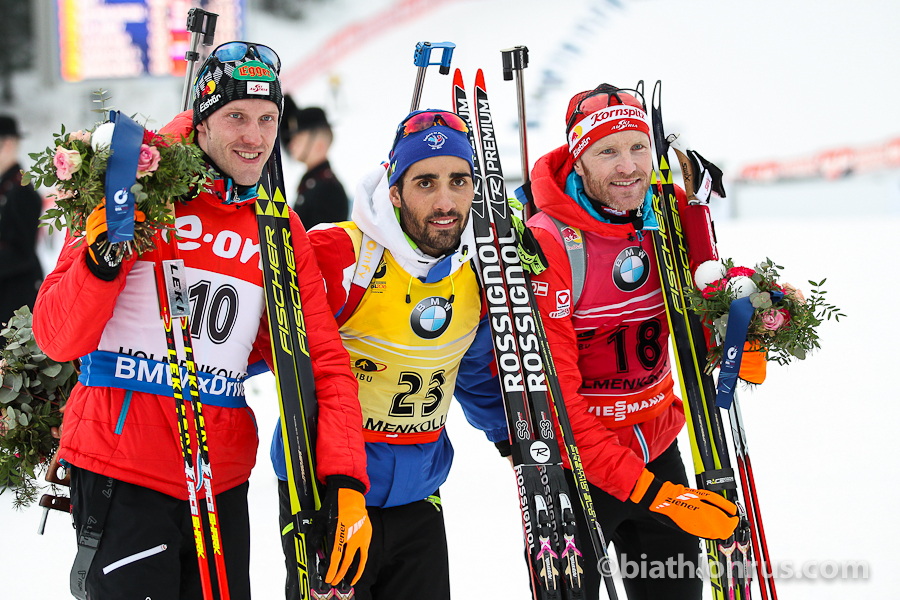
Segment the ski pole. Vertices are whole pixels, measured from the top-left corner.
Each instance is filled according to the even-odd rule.
[[[528,66],[528,48],[524,46],[517,46],[507,49],[501,50],[504,81],[512,81],[514,73],[516,82],[521,165],[522,169],[524,198],[519,198],[524,207],[524,217],[526,221],[533,213],[533,208],[530,190],[530,165],[528,157],[523,75],[522,71]]]
[[[188,12],[186,30],[191,32],[190,47],[185,53],[186,67],[182,98],[182,110],[186,110],[190,107],[191,86],[195,65],[201,56],[197,52],[202,34],[202,45],[207,46],[212,46],[218,15],[198,8],[191,8]]]
[[[420,104],[425,75],[428,66],[433,65],[440,65],[439,72],[444,75],[449,74],[453,50],[457,46],[451,42],[432,43],[430,42],[419,42],[416,46],[414,57],[414,64],[418,67],[410,111],[411,112],[417,110]],[[442,49],[441,59],[436,62],[431,62],[431,51],[435,49]]]
[[[216,568],[216,577],[221,600],[228,600],[230,596],[214,494],[205,427],[189,324],[191,305],[185,294],[187,287],[186,270],[174,239],[170,238],[169,247],[170,258],[155,265],[160,311],[165,330],[172,381],[186,482],[203,596],[205,600],[214,598],[206,545],[203,538],[203,521],[199,511],[197,492],[204,488],[211,542]],[[202,33],[202,44],[208,46],[213,44],[217,14],[192,7],[188,13],[186,27],[191,33],[191,45],[185,56],[187,62],[181,110],[188,110],[194,65],[199,58],[198,47]],[[188,385],[186,390],[182,384],[176,348],[173,321],[180,322],[188,376]],[[192,457],[191,440],[184,400],[190,403],[194,419],[198,446],[196,466]]]
[[[756,565],[759,578],[759,585],[763,600],[777,599],[765,533],[759,507],[758,495],[753,477],[744,425],[737,396],[736,394],[728,411],[731,426],[738,472],[741,481],[743,496],[749,515],[752,544],[758,559]],[[714,187],[707,173],[696,173],[690,155],[690,147],[682,135],[671,134],[667,139],[675,153],[681,167],[688,201],[694,210],[702,210],[707,231],[713,231],[707,204],[709,196],[708,190],[701,201],[695,195],[698,189]],[[710,254],[712,258],[718,258],[714,240],[711,236],[708,242],[709,248],[703,248],[702,252]]]
[[[660,228],[653,232],[653,242],[673,348],[675,352],[677,371],[685,404],[685,414],[698,488],[720,493],[728,500],[736,501],[738,492],[720,413],[715,404],[715,386],[711,376],[705,373],[700,362],[707,349],[702,324],[685,299],[684,290],[693,286],[687,249],[690,245],[686,239],[669,162],[667,156],[669,144],[664,132],[661,109],[661,81],[657,81],[653,89],[651,108],[653,173],[651,179],[654,195],[653,206]],[[712,573],[713,566],[722,564],[721,553],[715,540],[706,540],[707,560],[710,567],[713,600],[725,600],[726,589],[735,589],[729,584],[728,573]]]

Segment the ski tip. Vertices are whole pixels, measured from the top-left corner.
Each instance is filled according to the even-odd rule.
[[[453,87],[464,89],[464,84],[462,74],[460,69],[456,68],[454,72],[453,83]]]
[[[483,90],[487,90],[486,89],[484,78],[483,70],[479,68],[476,74],[475,87]]]

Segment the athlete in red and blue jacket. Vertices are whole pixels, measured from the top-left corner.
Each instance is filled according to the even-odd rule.
[[[159,307],[154,273],[161,249],[120,262],[105,260],[98,246],[105,238],[105,218],[99,213],[90,220],[86,241],[69,235],[56,267],[41,287],[35,310],[34,337],[48,356],[60,361],[82,358],[81,376],[67,403],[59,457],[72,468],[73,515],[79,532],[97,516],[105,495],[109,500],[100,543],[85,579],[89,597],[200,598],[199,576],[173,390],[168,380],[167,344]],[[172,198],[180,256],[184,260],[193,308],[191,328],[211,464],[231,598],[249,598],[249,530],[247,482],[256,457],[258,439],[255,418],[243,395],[243,383],[252,354],[272,361],[254,204],[259,176],[275,142],[281,105],[280,85],[267,48],[236,42],[218,48],[199,70],[193,114],[186,110],[160,132],[178,139],[194,134],[214,174],[193,199]],[[314,254],[297,215],[289,214],[319,408],[317,451],[317,477],[342,490],[336,512],[351,525],[367,522],[363,497],[368,487],[356,382],[330,312]],[[367,527],[356,536],[364,565]],[[249,66],[258,77],[234,78],[241,66]]]
[[[719,495],[687,488],[687,478],[675,440],[686,420],[681,402],[674,394],[668,347],[668,326],[650,232],[657,227],[651,206],[650,176],[652,165],[648,120],[640,102],[632,94],[604,84],[595,90],[578,94],[569,102],[566,131],[570,142],[539,159],[532,170],[532,193],[539,212],[527,222],[547,257],[548,269],[531,280],[559,377],[563,396],[591,490],[596,512],[606,537],[615,541],[620,560],[647,561],[648,570],[660,560],[665,576],[669,558],[690,565],[688,576],[669,578],[640,577],[624,579],[630,600],[657,598],[700,599],[702,584],[696,570],[699,551],[698,537],[726,539],[737,525],[736,507]],[[586,256],[583,285],[577,300],[573,297],[573,274],[565,243],[578,245]],[[590,598],[599,597],[599,577],[594,569],[586,569]],[[590,544],[582,544],[586,565],[597,564]],[[583,539],[589,539],[581,510],[576,512]],[[574,480],[568,472],[572,494],[577,495]]]

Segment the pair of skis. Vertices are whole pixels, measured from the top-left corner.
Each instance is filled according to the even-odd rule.
[[[174,253],[175,260],[165,260],[155,266],[162,319],[164,323],[174,398],[176,402],[177,420],[194,537],[200,573],[201,587],[205,600],[213,600],[211,576],[207,556],[203,522],[199,508],[197,492],[204,488],[210,537],[214,557],[220,600],[230,599],[222,544],[214,495],[212,471],[208,451],[207,438],[200,397],[189,322],[190,303],[187,297],[187,286],[183,262],[178,257],[176,242],[173,238],[167,247]],[[187,399],[190,403],[197,440],[197,467],[195,472],[189,424],[185,402],[185,391],[180,370],[173,324],[174,320],[180,322],[188,378]]]
[[[666,136],[662,119],[660,81],[654,87],[650,110],[655,154],[653,179],[654,209],[660,226],[653,238],[683,397],[687,406],[686,415],[697,484],[700,488],[720,493],[729,500],[739,503],[738,491],[720,409],[715,405],[716,387],[713,377],[704,371],[707,350],[703,323],[691,309],[684,292],[694,286],[688,255],[688,246],[681,220],[668,155],[669,147],[675,150],[685,181],[685,189],[690,198],[693,194],[695,174],[686,148],[675,135]],[[749,511],[749,522],[739,504],[741,521],[734,536],[724,541],[706,540],[713,599],[718,600],[746,600],[750,598],[750,563],[755,561],[762,600],[777,600],[754,480],[738,403],[736,398],[729,412],[744,504]]]
[[[327,600],[333,597],[342,600],[354,598],[354,589],[345,581],[334,588],[323,581],[329,564],[310,535],[313,518],[322,505],[322,490],[315,475],[318,404],[315,393],[315,382],[303,314],[281,163],[280,142],[276,140],[272,153],[263,172],[256,207],[267,310],[285,453],[300,599]]]
[[[517,235],[512,223],[483,74],[479,69],[476,75],[474,112],[479,136],[476,143],[468,101],[459,69],[454,73],[453,92],[454,111],[470,123],[469,137],[474,157],[474,198],[471,210],[481,277],[507,416],[534,598],[538,600],[576,600],[585,597],[583,569],[598,569],[605,582],[610,599],[617,599],[604,539],[593,506],[587,481],[574,440],[540,315],[537,310],[529,277],[520,264]],[[569,494],[553,421],[554,412],[562,430],[565,446],[579,490],[579,501],[587,521],[598,564],[584,566],[577,538],[573,504]]]
[[[317,426],[317,406],[314,377],[303,315],[287,205],[285,199],[279,147],[277,141],[262,176],[256,207],[266,302],[284,442],[300,594],[301,599],[325,600],[335,597],[345,600],[353,597],[353,588],[343,583],[336,589],[323,582],[327,564],[309,536],[313,515],[321,506],[321,491],[315,475],[315,445]],[[205,490],[209,524],[221,600],[229,598],[226,573],[212,486],[212,478],[188,320],[186,298],[180,311],[170,309],[169,298],[174,298],[172,290],[186,290],[183,272],[179,273],[178,261],[163,261],[160,270],[161,289],[170,290],[160,295],[167,342],[191,514],[204,598],[211,600],[213,596],[202,522],[196,493],[202,486]],[[186,392],[192,408],[198,440],[198,468],[195,474],[188,422],[173,330],[173,312],[181,323],[189,386]]]

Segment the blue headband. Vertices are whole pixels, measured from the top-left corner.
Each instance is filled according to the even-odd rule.
[[[471,174],[473,170],[473,158],[472,149],[467,134],[442,125],[437,125],[423,131],[410,134],[398,140],[390,156],[390,166],[389,185],[394,187],[409,167],[422,160],[437,156],[454,156],[464,159],[469,165]]]

